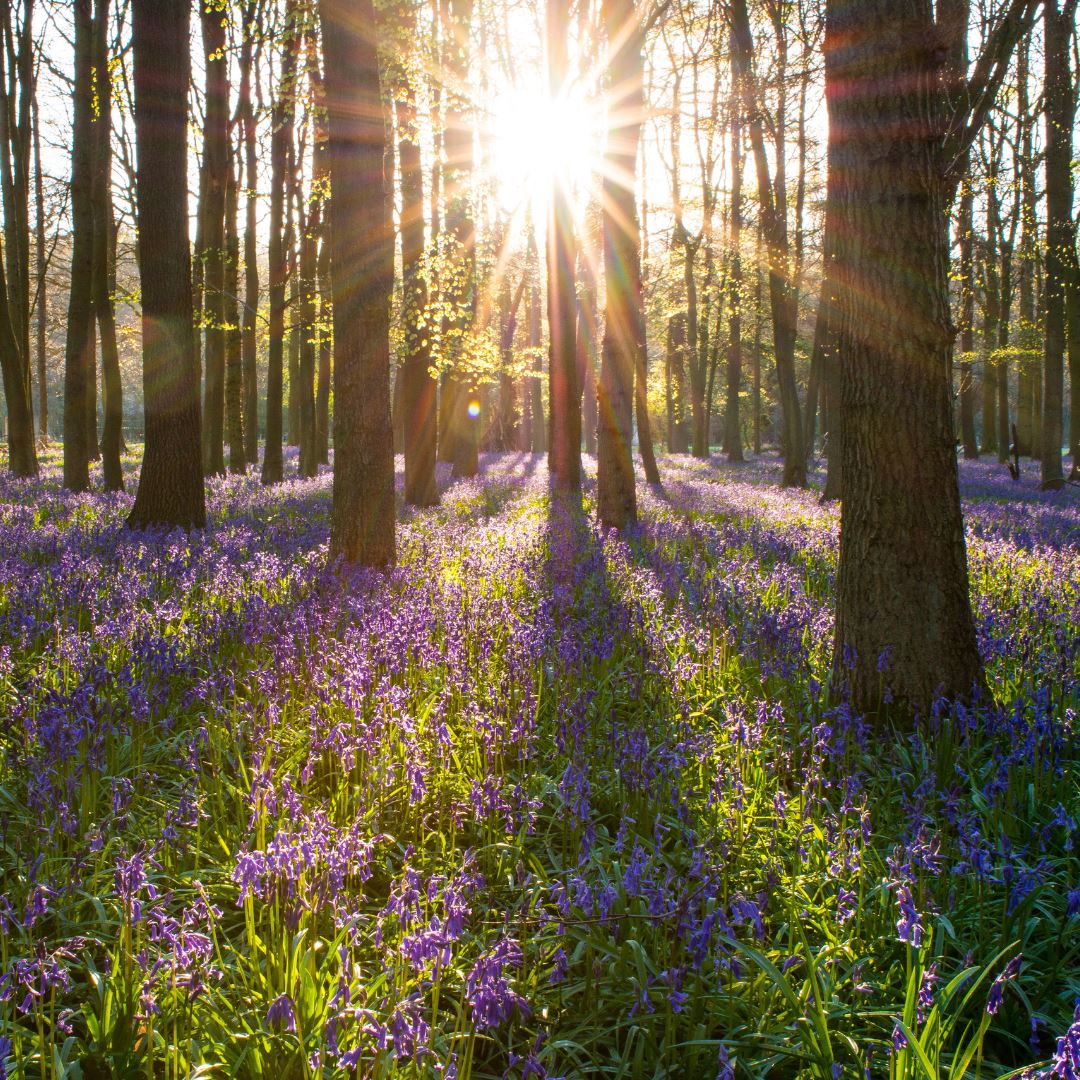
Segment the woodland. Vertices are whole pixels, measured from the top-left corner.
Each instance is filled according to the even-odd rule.
[[[0,19],[0,1020],[0,1078],[344,1077],[457,1080],[759,1080],[1080,1080],[1080,264],[1076,192],[1080,39],[1074,0],[5,0]]]

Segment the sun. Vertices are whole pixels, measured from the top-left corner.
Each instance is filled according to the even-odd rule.
[[[561,97],[552,97],[541,86],[511,88],[497,96],[491,106],[492,138],[492,167],[499,203],[507,212],[520,213],[531,209],[534,222],[541,223],[545,218],[552,192],[557,184],[566,192],[576,213],[582,210],[601,162],[604,134],[600,109],[584,95],[572,91]]]

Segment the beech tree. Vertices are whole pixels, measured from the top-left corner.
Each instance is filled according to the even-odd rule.
[[[548,443],[549,469],[554,487],[564,491],[579,490],[581,486],[581,408],[577,363],[574,231],[570,198],[563,177],[555,176],[551,193],[547,226],[547,255],[549,343],[550,431]],[[569,72],[568,59],[569,9],[564,0],[547,0],[547,44],[548,88],[553,101],[565,96]]]
[[[142,333],[145,448],[136,498],[127,522],[130,527],[166,526],[203,527],[206,515],[201,453],[198,346],[194,327],[192,280],[187,213],[187,110],[190,75],[189,0],[131,0],[135,130],[137,153],[138,254],[142,297]]]
[[[608,51],[607,68],[610,92],[608,145],[603,183],[603,227],[606,306],[598,397],[598,470],[597,513],[603,527],[621,529],[637,520],[636,492],[632,456],[634,381],[644,343],[644,324],[641,287],[640,240],[635,189],[638,151],[643,114],[643,32],[633,0],[602,0]]]
[[[392,224],[383,186],[383,163],[386,147],[386,125],[381,95],[375,16],[371,0],[320,0],[328,133],[330,270],[333,289],[334,367],[334,469],[330,553],[354,564],[391,565],[395,559],[393,446],[390,413],[389,303],[393,289],[394,259]]]
[[[826,88],[837,233],[836,259],[842,425],[840,441],[842,506],[833,674],[837,686],[846,685],[856,709],[876,708],[885,685],[910,709],[926,709],[937,694],[968,698],[983,680],[971,608],[953,426],[951,355],[953,332],[949,312],[947,211],[958,181],[955,169],[978,132],[1008,66],[1012,48],[1029,23],[1033,3],[1014,0],[989,35],[971,77],[950,85],[943,69],[951,37],[966,31],[966,15],[941,6],[938,23],[927,0],[828,0],[826,36]]]

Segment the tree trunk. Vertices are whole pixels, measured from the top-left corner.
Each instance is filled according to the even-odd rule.
[[[599,368],[600,322],[598,307],[598,279],[602,245],[602,214],[598,203],[592,199],[586,211],[586,223],[579,251],[580,279],[581,283],[577,330],[578,369],[581,376],[579,386],[582,391],[582,421],[585,449],[588,454],[595,455],[597,450],[597,380]]]
[[[398,140],[401,185],[402,301],[406,343],[406,353],[399,376],[404,439],[405,501],[416,506],[435,506],[439,500],[436,482],[436,453],[438,436],[437,383],[431,372],[430,332],[425,323],[428,305],[427,285],[423,270],[425,235],[425,207],[420,139],[417,127],[416,93],[409,72],[404,72],[400,81]],[[416,34],[415,15],[407,8],[404,32],[410,41]]]
[[[1029,45],[1026,41],[1018,50],[1017,65],[1017,109],[1020,131],[1018,140],[1019,152],[1014,155],[1015,182],[1020,191],[1020,248],[1018,264],[1019,322],[1016,338],[1021,349],[1018,371],[1017,432],[1018,452],[1023,455],[1033,455],[1036,424],[1034,408],[1035,387],[1041,376],[1038,367],[1036,315],[1034,289],[1035,265],[1037,257],[1037,233],[1033,154],[1033,122],[1028,99],[1029,62]]]
[[[90,485],[89,462],[91,453],[88,408],[91,386],[92,357],[94,349],[93,320],[93,218],[92,195],[93,171],[93,25],[91,0],[76,0],[74,12],[75,36],[71,185],[72,247],[68,319],[65,353],[63,478],[64,487],[74,491],[87,491]]]
[[[201,0],[201,22],[206,84],[206,108],[203,151],[206,185],[203,205],[205,362],[204,367],[203,440],[203,464],[206,475],[224,474],[224,396],[226,337],[224,304],[225,268],[225,221],[227,174],[229,165],[228,110],[229,93],[225,27],[221,10],[216,0]]]
[[[300,438],[299,472],[303,478],[313,478],[317,471],[315,379],[316,359],[315,325],[317,318],[316,286],[319,219],[319,210],[317,206],[300,220],[300,244],[298,257],[300,301],[299,317],[300,327],[298,378],[298,399]]]
[[[744,461],[740,415],[740,394],[742,379],[742,314],[744,275],[741,255],[743,202],[742,185],[744,162],[740,93],[737,80],[737,63],[732,54],[731,67],[732,76],[731,163],[730,245],[731,250],[726,387],[723,448],[730,463]]]
[[[967,175],[969,169],[965,167],[959,214],[961,315],[960,326],[961,357],[959,367],[960,426],[964,457],[975,460],[979,455],[975,423],[975,394],[972,358],[975,350],[974,335],[975,304],[973,194],[970,180]]]
[[[602,527],[621,529],[637,520],[635,479],[631,454],[635,372],[638,366],[637,353],[643,348],[644,336],[640,263],[640,242],[634,185],[643,113],[643,34],[632,0],[603,0],[603,16],[607,37],[611,125],[602,184],[604,263],[607,304],[598,393],[598,471],[597,512]]]
[[[127,524],[134,529],[155,526],[203,527],[206,520],[201,454],[198,347],[194,327],[187,201],[187,125],[190,70],[189,34],[190,6],[187,0],[132,0],[134,109],[137,162],[138,251],[141,277],[145,449],[137,493]]]
[[[227,326],[225,352],[225,402],[226,424],[229,447],[229,472],[236,475],[244,475],[246,471],[246,451],[243,408],[244,386],[242,330],[239,297],[239,278],[240,250],[238,226],[238,176],[239,160],[233,162],[231,151],[227,179],[225,210],[225,294],[224,313]]]
[[[93,303],[100,339],[104,413],[104,425],[101,450],[105,491],[120,491],[124,489],[121,461],[123,413],[122,387],[113,299],[114,259],[114,228],[111,179],[111,78],[108,63],[108,46],[109,0],[97,0],[93,31],[94,85],[97,101],[93,123],[93,177],[92,181],[93,259]]]
[[[245,462],[257,466],[259,428],[258,415],[257,324],[260,294],[257,245],[257,210],[258,188],[256,127],[252,95],[252,70],[254,62],[254,43],[257,32],[256,16],[258,0],[246,0],[242,9],[242,37],[239,68],[240,76],[238,111],[242,128],[245,187],[244,265],[244,302],[241,329],[241,345],[243,376],[243,406]]]
[[[982,677],[971,608],[953,429],[946,184],[941,135],[944,123],[938,55],[925,45],[936,37],[929,7],[913,0],[827,0],[826,93],[829,110],[829,160],[836,173],[838,311],[840,320],[842,507],[833,677],[837,688],[847,685],[854,708],[863,712],[879,706],[885,685],[907,709],[926,710],[937,694],[968,699]]]
[[[459,279],[451,289],[450,299],[457,327],[463,334],[471,331],[476,314],[475,227],[472,208],[472,193],[474,162],[474,132],[470,104],[465,93],[468,83],[468,42],[473,13],[473,0],[449,0],[450,32],[445,43],[445,65],[449,79],[445,93],[446,101],[445,159],[443,170],[446,202],[446,225],[454,240],[455,275]],[[474,476],[478,470],[479,428],[479,403],[474,373],[467,371],[459,354],[443,381],[443,393],[447,400],[443,428],[455,476]]]
[[[43,445],[49,442],[48,420],[49,416],[47,366],[47,327],[48,315],[47,292],[47,272],[49,259],[46,253],[45,207],[40,145],[40,119],[37,100],[35,95],[33,115],[33,130],[36,213],[35,217],[37,309],[36,332],[39,438]],[[3,290],[0,288],[0,304],[4,304]]]
[[[271,114],[271,175],[268,256],[269,313],[265,438],[261,480],[264,485],[279,483],[283,478],[283,380],[286,291],[288,256],[284,235],[286,177],[293,138],[296,64],[299,45],[299,0],[289,0],[286,14],[288,29],[283,51],[280,81]]]
[[[581,397],[577,367],[574,225],[566,177],[555,175],[550,199],[546,251],[548,283],[547,297],[549,336],[549,409],[550,429],[548,459],[551,482],[557,491],[579,491],[581,487]],[[568,75],[569,6],[562,0],[546,0],[548,91],[553,101],[565,95]]]
[[[330,260],[334,294],[334,465],[330,557],[370,566],[393,564],[395,557],[394,467],[390,413],[389,309],[394,279],[393,227],[384,193],[383,162],[386,146],[386,126],[380,88],[375,16],[371,0],[320,0],[328,126]]]
[[[737,60],[757,178],[762,230],[766,246],[776,370],[781,408],[781,447],[784,463],[783,486],[806,486],[806,463],[803,445],[802,419],[794,370],[794,355],[797,332],[798,294],[791,273],[791,262],[784,205],[784,188],[779,163],[777,182],[772,181],[764,137],[760,99],[752,66],[753,46],[746,0],[732,0],[731,9],[733,50]],[[783,153],[777,153],[778,163],[783,161]]]
[[[1075,235],[1072,214],[1073,196],[1071,172],[1072,139],[1075,105],[1070,69],[1070,42],[1075,0],[1044,0],[1045,69],[1044,75],[1045,165],[1047,216],[1046,264],[1044,306],[1043,404],[1041,478],[1044,487],[1059,487],[1063,482],[1062,459],[1064,386],[1064,356],[1066,344],[1065,295],[1070,283],[1069,249],[1074,249]]]

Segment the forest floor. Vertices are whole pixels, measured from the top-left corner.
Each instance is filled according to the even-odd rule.
[[[778,464],[662,459],[663,492],[639,485],[641,525],[626,536],[602,535],[592,514],[593,479],[578,507],[550,498],[543,457],[484,456],[479,478],[442,484],[442,506],[422,512],[399,507],[399,569],[342,575],[326,563],[331,474],[265,489],[252,477],[209,482],[210,525],[203,534],[133,535],[122,527],[132,497],[64,494],[55,449],[40,481],[0,481],[0,1076],[175,1076],[570,1077],[995,1077],[1030,1064],[1064,1078],[1080,1068],[1080,835],[1080,500],[1072,490],[1040,495],[1033,470],[1017,485],[997,465],[962,465],[974,609],[994,700],[972,711],[940,709],[903,735],[826,704],[839,512],[810,491],[781,491]]]

